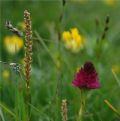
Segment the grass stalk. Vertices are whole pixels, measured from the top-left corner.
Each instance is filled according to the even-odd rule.
[[[61,110],[62,120],[64,121],[68,121],[68,114],[67,116],[68,112],[67,105],[67,100],[65,99],[62,100]]]
[[[30,121],[30,106],[29,104],[31,103],[31,99],[30,84],[31,69],[32,57],[32,45],[33,45],[32,41],[32,37],[31,22],[30,14],[26,9],[24,12],[24,16],[25,30],[25,72],[26,86],[26,106],[28,118],[28,121]]]
[[[114,112],[120,117],[120,112],[111,104],[108,100],[104,100],[104,101],[110,109]]]

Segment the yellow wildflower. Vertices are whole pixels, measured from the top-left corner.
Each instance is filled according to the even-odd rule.
[[[8,70],[4,70],[2,73],[3,78],[5,79],[9,79],[10,76],[10,72]]]
[[[111,6],[115,4],[116,0],[104,0],[105,4],[110,5]]]
[[[19,37],[15,35],[13,36],[9,36],[5,37],[4,42],[5,47],[7,51],[11,54],[15,54],[17,52],[23,47],[24,43],[23,44],[23,39],[22,39]]]
[[[84,39],[79,33],[79,32],[77,28],[73,28],[69,31],[64,31],[62,35],[63,40],[67,49],[69,49],[73,52],[78,52],[82,47],[83,49],[84,43],[85,45],[85,40]]]

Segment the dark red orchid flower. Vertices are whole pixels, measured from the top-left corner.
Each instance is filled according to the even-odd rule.
[[[87,62],[83,65],[85,66],[83,67],[76,73],[75,78],[72,82],[73,85],[80,88],[91,89],[96,89],[100,87],[100,85],[97,72],[96,71],[93,64],[91,62]]]

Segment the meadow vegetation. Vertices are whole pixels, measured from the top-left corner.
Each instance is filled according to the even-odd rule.
[[[21,0],[1,0],[0,3],[1,14],[0,15],[0,36],[1,34],[0,43],[0,121],[120,121],[120,12],[120,0],[50,0]]]

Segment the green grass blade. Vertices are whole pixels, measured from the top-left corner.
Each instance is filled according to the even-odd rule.
[[[6,111],[8,113],[15,118],[17,116],[9,109],[7,108],[9,107],[7,107],[0,102],[0,107]]]
[[[118,77],[114,71],[112,69],[112,73],[119,86],[120,86],[120,81]]]
[[[38,39],[46,51],[48,53],[55,64],[57,66],[59,65],[57,64],[55,59],[48,48],[43,40],[40,36],[38,32],[36,31],[35,30],[35,34]]]
[[[1,109],[0,107],[0,119],[3,121],[5,121],[5,119]]]

